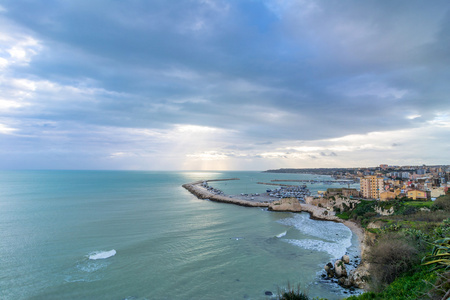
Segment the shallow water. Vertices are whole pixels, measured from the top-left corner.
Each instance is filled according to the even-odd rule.
[[[309,291],[310,295],[338,299],[343,296],[342,290],[331,284],[322,282],[319,275],[324,265],[331,259],[347,252],[357,253],[357,239],[346,226],[336,223],[310,220],[308,214],[269,212],[259,208],[248,208],[197,199],[180,186],[184,183],[205,179],[240,177],[239,181],[211,183],[229,193],[248,192],[264,192],[267,187],[255,183],[272,179],[299,178],[291,174],[271,174],[255,172],[141,172],[112,171],[3,171],[0,175],[0,299],[271,299],[264,295],[265,291],[275,292],[289,282],[293,285],[300,283]]]

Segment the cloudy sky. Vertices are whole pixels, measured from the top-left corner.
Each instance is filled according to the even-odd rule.
[[[374,166],[384,163],[398,165],[421,164],[450,164],[450,2],[446,0],[423,1],[244,0],[123,0],[76,0],[0,0],[0,169],[126,169],[159,170],[205,170],[210,169],[258,170],[287,167],[341,167]]]

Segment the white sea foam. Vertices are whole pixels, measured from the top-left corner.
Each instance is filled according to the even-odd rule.
[[[279,222],[285,225],[293,227],[302,233],[310,237],[305,239],[297,240],[285,240],[288,242],[302,248],[310,250],[323,251],[329,253],[334,258],[338,258],[345,254],[347,249],[351,244],[352,232],[344,224],[338,223],[313,220],[306,214],[296,214],[292,217],[280,220]]]
[[[324,252],[328,253],[331,257],[336,258],[342,257],[346,252],[346,247],[341,245],[337,243],[329,242],[318,240],[307,239],[301,240],[287,239],[283,240],[289,243],[304,249]]]
[[[114,256],[116,254],[116,250],[113,249],[109,251],[95,252],[89,255],[89,259],[92,260],[105,259]]]
[[[287,233],[287,231],[285,231],[275,236],[278,238],[280,238],[286,235]]]

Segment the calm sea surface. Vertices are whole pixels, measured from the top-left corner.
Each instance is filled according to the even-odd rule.
[[[115,171],[1,171],[0,176],[0,299],[272,299],[263,294],[267,291],[277,292],[277,288],[300,283],[310,295],[338,299],[344,296],[343,291],[332,284],[321,281],[320,276],[322,268],[330,259],[341,256],[346,252],[357,254],[357,238],[342,224],[310,220],[308,214],[276,213],[257,208],[248,208],[197,199],[180,186],[184,183],[200,180],[239,177],[239,181],[210,183],[230,194],[264,192],[267,186],[255,184],[259,181],[268,182],[272,179],[308,179],[317,176],[252,172],[137,172]],[[312,191],[327,188],[316,184],[311,186]]]

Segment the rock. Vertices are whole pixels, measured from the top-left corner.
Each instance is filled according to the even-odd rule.
[[[330,269],[327,273],[328,277],[333,278],[335,275],[335,273],[334,269]]]
[[[344,262],[341,260],[337,260],[334,265],[335,275],[338,278],[342,277],[346,277],[347,275],[347,271],[345,267]]]
[[[267,291],[266,290],[265,295],[270,296],[274,295],[273,294],[271,291]]]
[[[342,277],[340,279],[339,277],[338,284],[341,286],[345,288],[350,288],[352,286],[352,282],[351,282],[350,278]]]
[[[348,255],[344,255],[342,258],[342,260],[345,264],[349,264],[350,263],[350,259]]]
[[[329,272],[329,270],[333,269],[333,265],[330,263],[328,263],[324,268],[327,273]]]
[[[366,279],[370,276],[366,268],[362,266],[358,267],[360,268],[354,270],[350,275],[349,277],[352,283],[352,285],[358,288],[363,289],[365,288],[367,284]]]
[[[300,212],[302,211],[302,207],[299,202],[296,198],[284,198],[273,202],[269,204],[268,210],[275,211],[283,211]]]

